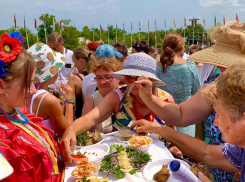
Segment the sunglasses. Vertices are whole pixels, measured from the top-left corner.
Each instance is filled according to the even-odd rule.
[[[158,56],[158,53],[150,53],[156,56]]]

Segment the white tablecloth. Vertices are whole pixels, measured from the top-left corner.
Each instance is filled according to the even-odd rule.
[[[151,134],[149,135],[153,140],[153,141],[148,151],[152,159],[152,163],[153,162],[160,159],[169,159],[174,158],[172,155],[162,142],[160,141],[159,140],[155,134]],[[135,182],[133,181],[141,182],[145,182],[144,178],[143,180],[142,170],[134,175],[126,174],[125,178],[123,179],[117,179],[115,175],[110,175],[108,176],[109,180],[110,181],[115,182],[113,181],[122,182]],[[71,171],[72,166],[74,169],[74,165],[66,164],[65,173],[65,182],[74,182],[75,180],[71,175],[72,169]],[[124,142],[120,142],[113,137],[108,137],[104,140],[103,144],[109,145],[109,146],[113,144],[123,144],[124,146],[128,145]],[[98,178],[106,177],[107,175],[106,173],[100,173],[99,171]],[[113,134],[117,134],[117,132],[113,132]],[[111,132],[110,135],[112,134]]]

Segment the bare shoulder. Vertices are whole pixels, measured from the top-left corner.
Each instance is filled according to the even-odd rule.
[[[47,94],[44,98],[42,102],[43,104],[44,105],[50,107],[54,107],[58,105],[60,105],[60,103],[58,99],[53,95],[51,94]]]
[[[161,62],[159,60],[157,63],[157,66],[162,66]]]

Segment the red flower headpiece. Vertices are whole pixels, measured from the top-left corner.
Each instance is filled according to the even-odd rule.
[[[19,55],[22,50],[22,47],[20,41],[16,38],[12,38],[7,34],[3,34],[2,36],[1,34],[0,51],[0,60],[6,63],[7,62],[11,62],[15,59],[17,55]]]

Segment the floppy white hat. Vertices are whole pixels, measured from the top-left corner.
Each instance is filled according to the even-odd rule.
[[[131,76],[142,76],[144,75],[150,78],[154,80],[152,81],[154,86],[163,86],[166,84],[160,80],[156,75],[156,61],[150,56],[144,53],[136,53],[129,55],[126,59],[126,61],[123,70],[112,73],[112,76],[120,80],[123,80],[124,76],[128,75]]]

